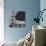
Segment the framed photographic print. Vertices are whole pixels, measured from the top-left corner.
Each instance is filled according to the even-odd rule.
[[[25,11],[17,11],[16,15],[14,10],[13,12],[12,10],[10,17],[10,23],[9,27],[25,27]]]

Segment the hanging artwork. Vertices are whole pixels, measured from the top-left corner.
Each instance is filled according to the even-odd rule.
[[[12,11],[10,17],[10,23],[9,27],[25,27],[25,11],[18,11],[15,15],[15,11]]]

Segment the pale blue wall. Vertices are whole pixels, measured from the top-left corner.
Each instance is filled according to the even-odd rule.
[[[43,11],[41,10],[46,9],[46,0],[41,0],[40,3],[40,10]],[[44,22],[40,21],[40,25],[45,26],[46,28],[46,11],[44,11],[42,17],[43,15],[43,21]]]
[[[25,36],[31,29],[32,28],[32,24],[34,24],[33,20],[34,18],[35,16],[36,18],[36,12],[39,11],[40,7],[40,0],[4,0],[4,34],[5,38],[4,36],[5,40],[10,41],[17,41],[21,38]],[[10,17],[9,13],[13,10],[17,11],[22,10],[26,11],[26,27],[24,28],[16,28],[18,27],[13,28],[9,28],[9,15]]]

